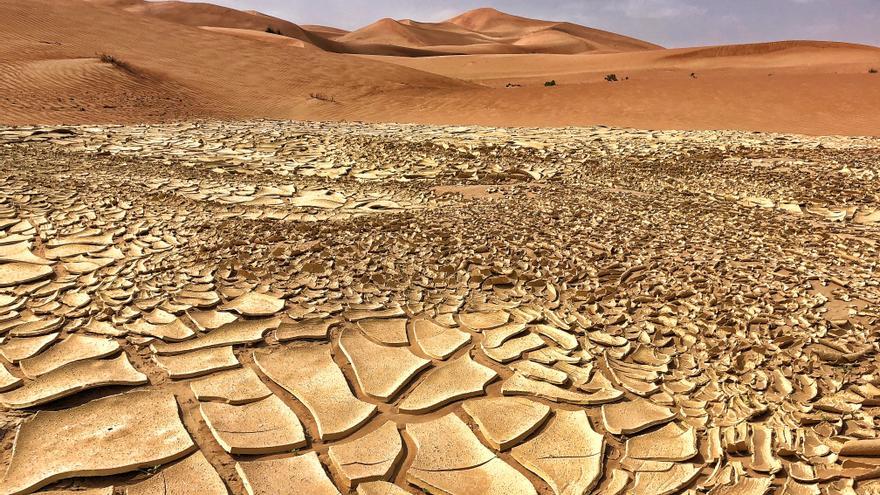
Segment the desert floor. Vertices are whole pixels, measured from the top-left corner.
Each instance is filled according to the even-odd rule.
[[[880,139],[864,137],[823,137],[724,131],[641,131],[607,127],[541,129],[264,121],[148,125],[0,127],[0,377],[2,493],[127,494],[469,494],[599,493],[606,494],[871,494],[880,489],[876,416],[880,409],[876,262],[880,237]]]

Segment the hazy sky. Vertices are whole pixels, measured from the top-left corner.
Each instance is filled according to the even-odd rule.
[[[880,0],[551,0],[247,0],[201,0],[242,9],[254,9],[301,24],[323,24],[349,29],[355,29],[384,17],[407,18],[424,21],[444,20],[468,9],[490,6],[509,13],[548,20],[569,21],[636,37],[670,47],[780,40],[785,39],[813,39],[858,42],[880,46]]]

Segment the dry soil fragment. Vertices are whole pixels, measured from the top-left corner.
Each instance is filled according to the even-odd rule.
[[[35,255],[30,250],[30,242],[23,241],[23,242],[8,244],[0,244],[0,263],[20,262],[24,263],[48,265],[52,265],[53,262]]]
[[[467,327],[478,331],[485,330],[501,326],[509,321],[510,315],[506,311],[500,310],[495,311],[466,313],[459,314],[459,320],[461,324]]]
[[[409,344],[406,328],[407,318],[394,318],[392,319],[367,319],[358,321],[357,325],[369,338],[377,342],[391,346],[405,346]]]
[[[611,471],[610,479],[603,493],[606,495],[622,495],[630,480],[630,474],[622,469],[615,469]]]
[[[211,348],[194,351],[189,353],[166,356],[154,356],[156,363],[173,379],[183,379],[196,377],[219,371],[237,368],[240,364],[233,352],[232,346]]]
[[[418,319],[413,322],[413,329],[415,340],[424,353],[435,359],[444,360],[448,358],[458,350],[471,341],[470,335],[457,329],[444,327],[430,320],[424,319]]]
[[[821,491],[818,485],[801,483],[789,477],[782,488],[781,495],[821,495]],[[880,492],[874,491],[876,492],[866,492],[866,495],[875,495]],[[861,484],[859,488],[863,488]]]
[[[520,334],[526,331],[526,325],[521,323],[514,322],[502,325],[493,329],[483,331],[484,338],[481,345],[484,349],[490,349],[499,347],[511,338]]]
[[[295,340],[323,340],[329,337],[331,327],[340,321],[332,318],[328,319],[313,318],[297,322],[281,324],[275,331],[275,338],[280,342],[285,342]]]
[[[0,348],[0,353],[8,362],[15,363],[36,355],[54,342],[59,337],[60,333],[56,332],[36,337],[16,338],[7,340]]]
[[[696,434],[694,428],[673,422],[657,430],[638,436],[629,439],[626,444],[626,456],[634,459],[673,462],[685,461],[697,455]]]
[[[362,482],[389,479],[395,466],[402,458],[402,440],[395,424],[389,421],[376,430],[363,437],[345,443],[334,445],[329,448],[329,455],[335,470],[341,474],[346,485],[350,487]]]
[[[197,399],[201,401],[218,401],[237,405],[256,401],[270,396],[271,392],[251,368],[243,367],[242,368],[216,373],[204,378],[191,382],[190,387]]]
[[[550,415],[550,407],[540,403],[525,398],[500,397],[470,400],[464,403],[463,408],[467,414],[471,416],[479,427],[482,434],[489,444],[497,450],[507,450],[520,442],[541,426]]]
[[[54,332],[63,326],[65,319],[61,317],[46,319],[36,319],[28,321],[14,327],[8,334],[13,337],[32,337],[45,335]]]
[[[555,412],[547,427],[534,438],[512,449],[511,454],[519,463],[538,475],[548,483],[557,495],[581,495],[590,491],[597,483],[601,476],[604,459],[605,440],[603,436],[592,429],[589,419],[584,411],[568,411],[560,410]]]
[[[412,388],[408,395],[400,402],[399,409],[402,413],[419,414],[434,410],[454,401],[482,394],[487,384],[498,376],[495,371],[473,361],[468,353],[461,357],[441,367],[434,369],[427,373],[424,379]]]
[[[631,495],[669,495],[678,493],[699,476],[702,467],[691,464],[679,463],[672,466],[669,470],[663,471],[639,472],[635,474],[635,480],[631,490]]]
[[[236,469],[243,482],[248,495],[339,495],[338,491],[324,471],[316,454],[313,452],[299,456],[269,460],[236,463]]]
[[[126,487],[125,495],[227,495],[227,489],[221,478],[204,456],[200,450],[188,457],[172,465],[167,466],[148,479]]]
[[[844,443],[840,451],[840,456],[863,457],[880,457],[880,439],[857,439],[853,440],[849,440]]]
[[[96,253],[105,249],[105,246],[84,244],[67,244],[67,245],[50,248],[45,251],[45,256],[50,259],[55,260],[63,258],[72,258],[81,255]]]
[[[539,324],[531,328],[531,330],[550,339],[558,344],[563,350],[572,351],[578,348],[579,344],[575,335],[568,332],[552,326],[544,324]]]
[[[268,294],[256,292],[248,292],[223,305],[220,309],[234,311],[242,315],[252,317],[264,317],[271,316],[284,309],[285,301],[282,299]]]
[[[569,378],[565,372],[555,369],[533,361],[525,360],[510,364],[509,368],[520,373],[524,376],[531,379],[547,382],[556,385],[562,385],[566,384]]]
[[[38,495],[114,495],[114,487],[110,486],[110,487],[71,491],[65,490],[52,490],[39,492]]]
[[[276,396],[272,395],[265,399],[243,405],[234,405],[212,402],[206,402],[199,405],[202,415],[217,441],[228,453],[253,455],[274,453],[301,448],[307,444],[301,424],[293,411]]]
[[[357,495],[410,495],[410,493],[394,484],[382,481],[370,482],[359,484],[356,491]]]
[[[428,422],[407,425],[406,430],[416,445],[416,452],[412,464],[406,473],[407,481],[426,490],[430,493],[455,495],[464,494],[532,495],[537,492],[527,478],[510,466],[481,444],[465,423],[454,414],[450,413],[440,418]]]
[[[599,405],[616,401],[623,397],[623,393],[613,388],[604,389],[591,394],[576,392],[544,382],[530,379],[517,372],[503,382],[502,393],[507,396],[522,395],[531,396],[555,402],[582,405]]]
[[[4,263],[0,264],[0,288],[20,285],[50,277],[54,273],[52,267],[47,265],[16,262],[11,263]]]
[[[430,361],[419,357],[412,353],[408,348],[384,346],[375,343],[363,335],[359,330],[352,328],[345,328],[339,336],[339,346],[352,365],[359,385],[363,392],[374,398],[386,401],[392,397],[420,371],[430,366]]]
[[[0,405],[12,409],[22,409],[42,404],[86,390],[104,386],[134,386],[148,383],[147,377],[132,367],[126,354],[122,353],[119,357],[107,360],[87,360],[72,363],[45,374],[17,389],[0,395]]]
[[[4,392],[19,386],[22,382],[22,379],[15,376],[7,369],[5,365],[0,364],[0,392]]]
[[[385,318],[392,318],[404,316],[406,314],[400,306],[394,306],[380,310],[357,309],[345,313],[345,318],[353,322],[365,319],[372,318],[380,319]]]
[[[195,335],[194,331],[188,327],[179,319],[175,319],[172,323],[156,325],[147,322],[142,319],[134,323],[125,325],[124,329],[132,333],[145,336],[158,338],[170,342],[178,342],[193,338]]]
[[[752,430],[752,461],[750,466],[754,471],[765,473],[774,474],[782,470],[782,463],[777,459],[773,453],[772,436],[772,430],[768,427],[764,425],[753,425]]]
[[[647,399],[639,398],[635,400],[603,405],[602,409],[602,415],[604,426],[609,433],[615,435],[631,435],[657,425],[663,424],[675,418],[675,413],[667,407],[659,405]]]
[[[71,235],[50,240],[47,244],[50,247],[54,247],[72,244],[81,244],[92,245],[107,246],[113,243],[113,232],[102,233],[97,229],[88,229]]]
[[[309,409],[317,424],[320,438],[324,440],[332,440],[346,436],[366,422],[377,410],[376,406],[362,402],[353,395],[344,376],[332,358],[329,344],[310,344],[305,346],[283,348],[269,354],[254,353],[255,361],[265,375],[292,394]]]
[[[483,352],[490,358],[499,363],[506,363],[520,358],[526,352],[534,350],[545,346],[543,339],[536,334],[530,333],[525,336],[509,340],[500,346],[495,348],[489,348],[483,347]]]
[[[214,330],[223,326],[224,325],[234,322],[237,318],[235,315],[229,312],[209,310],[210,311],[192,311],[187,313],[187,315],[194,324],[202,331]]]
[[[109,322],[92,319],[89,323],[83,326],[83,330],[90,333],[114,337],[120,337],[124,336],[128,333],[127,330],[116,328]]]
[[[773,481],[773,478],[750,478],[744,477],[732,485],[718,486],[709,492],[710,495],[764,495],[769,491]]]
[[[215,347],[221,347],[262,341],[264,335],[267,331],[278,327],[281,318],[268,318],[253,320],[240,320],[229,323],[196,338],[182,342],[170,343],[158,342],[150,345],[153,352],[162,355],[171,355]]]
[[[155,391],[138,391],[96,400],[74,408],[58,411],[41,411],[21,424],[17,432],[11,462],[0,486],[0,492],[15,495],[30,492],[55,481],[72,477],[107,476],[163,464],[184,456],[195,447],[179,418],[177,402],[172,394]]]
[[[120,347],[116,341],[110,339],[77,334],[74,334],[36,356],[21,361],[20,366],[26,377],[35,378],[73,362],[90,359],[107,357],[119,351]]]

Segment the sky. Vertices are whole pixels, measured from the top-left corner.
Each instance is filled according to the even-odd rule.
[[[300,24],[320,24],[349,29],[356,29],[385,17],[433,21],[444,20],[464,11],[480,7],[493,7],[508,13],[547,20],[572,22],[631,36],[669,47],[678,47],[798,39],[810,39],[842,41],[880,45],[880,0],[555,0],[219,0],[200,0],[241,9],[253,9]]]

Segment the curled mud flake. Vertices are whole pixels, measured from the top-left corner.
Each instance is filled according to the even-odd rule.
[[[507,450],[519,443],[544,424],[551,414],[550,407],[535,401],[523,398],[513,397],[500,397],[469,400],[463,404],[464,411],[471,416],[478,426],[483,436],[494,449],[501,451]]]
[[[589,419],[584,411],[571,411],[557,410],[549,421],[548,425],[535,437],[511,450],[512,456],[525,467],[537,474],[549,484],[557,495],[587,493],[597,485],[602,474],[604,462],[605,441],[603,436],[592,429]]]
[[[251,455],[270,454],[299,449],[307,444],[302,426],[293,411],[273,394],[264,399],[242,405],[236,405],[211,402],[200,403],[201,414],[215,438],[225,451],[231,454],[244,454]]]
[[[15,451],[1,485],[4,493],[17,494],[29,493],[54,481],[75,477],[114,475],[171,462],[184,456],[196,447],[179,418],[177,402],[172,394],[154,391],[136,391],[89,402],[85,405],[59,411],[41,411],[20,426],[15,438]]]
[[[365,482],[384,480],[388,480],[403,456],[402,440],[395,424],[391,422],[386,422],[376,430],[360,438],[331,446],[328,451],[334,469],[342,475],[343,479],[348,487],[353,487]]]
[[[328,495],[340,495],[338,491],[326,474],[316,454],[312,452],[304,455],[267,460],[260,460],[241,462],[236,463],[235,468],[243,483],[248,495],[297,495],[301,494]]]
[[[347,436],[366,422],[377,411],[377,407],[361,401],[354,396],[343,374],[332,358],[329,344],[311,344],[306,346],[282,348],[268,354],[255,352],[254,359],[261,371],[273,381],[295,396],[309,409],[317,424],[320,437],[324,440],[332,440]]]
[[[122,353],[118,357],[111,359],[90,359],[71,363],[50,371],[14,390],[0,394],[0,405],[10,409],[22,409],[37,406],[93,388],[116,386],[136,386],[148,383],[147,377],[132,366],[126,354]]]

